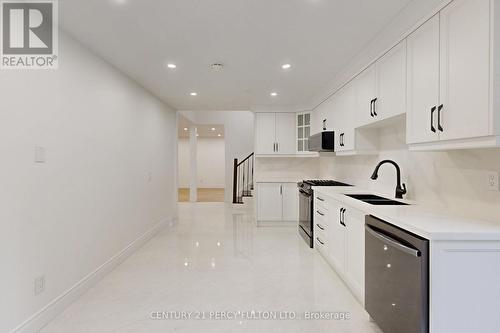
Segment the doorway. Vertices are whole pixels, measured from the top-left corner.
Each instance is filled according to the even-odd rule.
[[[193,201],[191,195],[191,188],[196,190],[195,202],[225,202],[225,149],[224,126],[220,124],[201,125],[191,123],[185,119],[181,119],[179,123],[178,156],[178,171],[179,175],[178,198],[178,202],[186,202]]]

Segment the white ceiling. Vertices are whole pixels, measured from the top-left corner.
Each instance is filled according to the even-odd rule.
[[[133,78],[174,108],[184,110],[245,110],[282,109],[297,110],[309,108],[312,100],[356,54],[412,0],[60,0],[60,21],[62,28],[98,54]],[[225,66],[222,72],[214,72],[208,68],[213,62],[222,62]],[[173,71],[166,68],[166,62],[174,62],[178,67]],[[280,67],[286,62],[293,65],[287,72]],[[275,98],[268,95],[273,91],[279,92]],[[189,95],[193,90],[199,94],[195,98]]]

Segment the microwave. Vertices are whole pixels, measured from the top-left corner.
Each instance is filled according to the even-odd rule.
[[[309,137],[309,151],[314,152],[334,152],[334,141],[335,131],[324,131],[317,134],[315,134]]]

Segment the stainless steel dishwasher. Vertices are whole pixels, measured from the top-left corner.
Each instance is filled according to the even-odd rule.
[[[367,216],[365,227],[365,308],[372,318],[385,333],[429,333],[429,241],[383,221],[373,216]]]

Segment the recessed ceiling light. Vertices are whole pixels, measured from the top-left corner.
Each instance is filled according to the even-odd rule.
[[[184,131],[188,131],[188,128],[186,127],[185,126]]]
[[[199,134],[196,134],[196,137],[199,137]]]
[[[288,64],[283,64],[282,67],[282,69],[287,69],[291,68],[291,64],[290,64],[286,63]]]
[[[221,134],[218,134],[218,137],[221,137]]]
[[[195,92],[191,92],[190,95],[193,96],[197,96],[197,93]]]
[[[214,131],[217,129],[214,127],[212,127],[211,130]]]
[[[167,66],[169,69],[175,69],[177,66],[176,65],[172,63],[168,63]]]
[[[271,91],[270,96],[275,97],[278,95],[277,92],[272,92]]]
[[[217,72],[222,70],[224,68],[224,64],[220,63],[214,63],[210,65],[210,67],[212,70]]]

